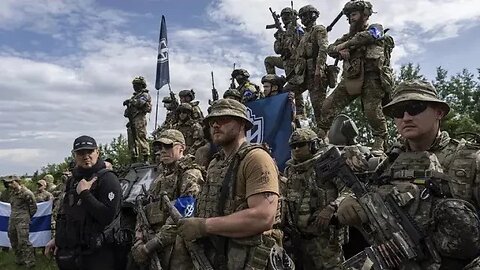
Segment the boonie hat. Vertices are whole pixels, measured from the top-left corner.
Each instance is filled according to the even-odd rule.
[[[253,124],[249,118],[247,114],[247,107],[243,104],[233,99],[219,99],[212,104],[209,110],[209,114],[203,120],[204,124],[208,125],[209,120],[215,117],[226,116],[236,117],[245,120],[246,124],[245,128],[248,130],[252,128]]]

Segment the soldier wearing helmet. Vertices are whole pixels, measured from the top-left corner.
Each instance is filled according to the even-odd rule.
[[[374,139],[372,151],[378,153],[384,150],[384,144],[387,134],[386,120],[381,110],[382,105],[388,99],[393,83],[393,75],[390,65],[390,53],[394,46],[392,37],[384,34],[383,26],[379,24],[369,24],[368,20],[372,13],[372,6],[370,2],[357,0],[348,2],[342,11],[348,18],[351,30],[328,47],[328,52],[330,56],[343,61],[343,67],[342,80],[325,101],[322,108],[323,117],[318,125],[321,129],[319,135],[324,137],[336,116],[349,104],[359,96],[362,100],[364,114],[371,128]]]
[[[233,99],[237,101],[241,102],[242,97],[240,93],[237,89],[230,89],[226,90],[223,96],[224,99]]]
[[[382,108],[384,114],[392,118],[402,139],[396,147],[386,162],[377,168],[376,172],[383,181],[375,181],[369,188],[369,192],[376,192],[384,198],[388,194],[407,200],[398,203],[405,213],[409,213],[420,231],[425,232],[425,237],[431,240],[436,254],[426,253],[426,256],[401,260],[397,269],[479,269],[480,239],[480,220],[478,213],[480,206],[480,147],[463,140],[453,140],[447,132],[441,130],[441,121],[450,111],[449,104],[439,98],[438,92],[430,82],[419,80],[401,82],[394,90],[391,101]],[[338,221],[344,224],[366,228],[370,221],[356,198],[348,197],[340,205],[338,211]],[[368,244],[376,245],[383,241],[373,235]],[[434,190],[426,186],[437,185]],[[428,179],[437,179],[429,184]]]
[[[143,161],[147,162],[149,154],[149,144],[147,140],[147,130],[146,132],[147,121],[146,114],[151,112],[152,109],[151,98],[146,87],[147,86],[144,77],[140,76],[133,79],[132,83],[134,92],[131,98],[124,101],[122,105],[126,106],[124,116],[129,119],[127,125],[128,143],[129,149],[131,153],[131,157],[134,162],[140,157],[143,157]]]
[[[183,103],[188,103],[192,106],[193,110],[193,119],[198,121],[200,122],[203,120],[204,116],[202,111],[199,105],[199,101],[195,99],[195,93],[193,89],[188,89],[190,90],[182,90],[179,92],[180,102]]]
[[[245,104],[247,102],[255,100],[263,97],[263,93],[258,85],[255,84],[249,81],[249,79],[250,75],[248,71],[244,69],[236,69],[232,71],[231,77],[235,79],[238,84],[238,87],[236,88],[240,93],[242,97],[242,98],[241,102]]]
[[[173,128],[178,130],[184,135],[186,142],[186,153],[194,155],[197,149],[205,143],[203,136],[203,129],[201,125],[198,121],[193,119],[193,107],[188,103],[182,103],[177,107],[176,111],[176,115],[177,121]]]
[[[291,244],[295,265],[302,269],[342,269],[343,256],[342,245],[346,236],[346,228],[329,224],[346,192],[346,188],[342,181],[335,178],[331,179],[326,179],[316,174],[314,163],[321,157],[327,146],[322,144],[314,131],[307,128],[297,128],[290,136],[289,143],[292,158],[288,161],[285,170],[287,180],[284,190],[283,195],[286,206],[285,221],[286,231],[298,232],[288,237],[298,239]]]
[[[53,192],[55,190],[57,186],[55,184],[55,180],[52,174],[46,174],[43,178],[44,182],[45,180],[47,185],[46,188],[46,190],[49,192]]]
[[[316,22],[320,14],[318,10],[311,5],[306,5],[299,10],[299,16],[303,25],[305,26],[305,33],[297,46],[295,58],[296,58],[295,73],[288,76],[289,82],[285,88],[289,91],[293,91],[295,94],[296,113],[298,117],[303,118],[304,113],[304,105],[302,97],[302,93],[308,89],[315,117],[317,124],[320,120],[321,114],[321,106],[326,96],[327,82],[327,77],[325,71],[327,55],[327,51],[328,41],[326,28],[322,25],[317,25]]]
[[[46,201],[53,200],[54,197],[53,196],[48,190],[47,192],[47,182],[44,180],[42,179],[37,182],[37,190],[34,194],[35,196],[36,202],[42,202]]]
[[[222,240],[224,249],[218,249],[209,244],[204,247],[206,254],[211,254],[212,264],[215,269],[234,269],[267,269],[268,259],[268,254],[277,241],[274,235],[274,224],[279,225],[279,189],[278,170],[271,156],[265,151],[261,145],[247,143],[246,132],[254,126],[247,114],[247,107],[241,103],[231,99],[221,99],[214,102],[209,113],[204,120],[205,125],[209,126],[213,143],[220,146],[221,150],[209,164],[207,172],[207,178],[198,197],[196,214],[194,218],[180,219],[178,227],[179,234],[187,241],[202,239],[206,241],[215,241],[219,236]],[[229,188],[222,188],[222,183],[228,183]]]
[[[282,92],[286,81],[284,76],[278,76],[274,74],[268,74],[264,76],[263,76],[261,80],[264,90],[265,97],[273,96],[278,94]]]

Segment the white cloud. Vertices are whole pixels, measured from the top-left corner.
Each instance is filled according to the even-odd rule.
[[[45,149],[36,148],[32,149],[22,148],[16,148],[14,149],[0,149],[0,161],[5,162],[5,161],[22,164],[23,163],[37,162],[45,153]]]

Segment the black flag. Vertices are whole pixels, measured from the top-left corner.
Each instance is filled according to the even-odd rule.
[[[167,36],[167,30],[166,26],[165,17],[162,15],[160,30],[159,43],[158,47],[157,66],[156,75],[155,88],[158,90],[163,86],[170,83],[169,68],[169,58]]]

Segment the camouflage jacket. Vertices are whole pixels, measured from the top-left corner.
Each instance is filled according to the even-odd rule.
[[[241,102],[245,104],[245,103],[265,97],[264,96],[263,91],[261,90],[259,86],[249,81],[246,81],[246,82],[238,86],[237,89],[240,93],[242,97],[242,98]]]
[[[190,102],[190,105],[192,105],[193,113],[193,119],[198,121],[201,122],[203,120],[204,116],[202,111],[199,105],[199,101],[195,100]]]
[[[325,67],[327,58],[327,51],[328,41],[327,32],[325,27],[321,25],[316,25],[307,29],[304,35],[301,39],[299,43],[296,51],[296,55],[297,63],[295,69],[296,75],[300,76],[302,75],[312,77],[316,74],[324,76]]]
[[[21,219],[30,220],[33,216],[37,210],[37,207],[34,194],[27,188],[25,186],[21,185],[20,189],[11,192],[10,202],[11,206],[11,213],[10,218],[17,218]]]
[[[275,35],[274,49],[275,53],[280,54],[284,61],[288,59],[294,58],[296,49],[304,32],[303,28],[298,24],[294,22],[287,25],[285,32],[277,32]]]
[[[150,113],[152,109],[151,98],[149,94],[149,90],[145,89],[141,90],[143,91],[135,92],[133,95],[129,100],[127,107],[125,111],[124,116],[130,118],[142,117],[148,113]]]
[[[34,195],[35,195],[36,202],[42,202],[46,201],[53,200],[54,197],[53,197],[52,193],[51,193],[46,190],[41,191],[37,190]]]
[[[179,121],[173,126],[173,129],[177,129],[184,135],[186,142],[187,147],[186,152],[188,154],[194,155],[197,149],[201,146],[205,144],[203,133],[203,129],[201,125],[195,120],[191,119],[185,122]]]

